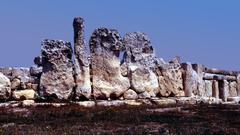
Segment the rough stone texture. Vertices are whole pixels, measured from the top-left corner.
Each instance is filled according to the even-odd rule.
[[[156,65],[156,59],[154,51],[153,53],[153,48],[149,39],[146,34],[139,32],[135,32],[133,33],[129,33],[125,35],[124,39],[124,43],[126,51],[124,54],[123,62],[122,67],[122,73],[130,78],[131,86],[131,88],[137,92],[138,93],[142,93],[144,94],[140,94],[140,97],[149,97],[145,95],[151,95],[149,96],[154,97],[159,93],[159,89],[158,78],[155,73]]]
[[[161,96],[167,97],[170,96],[184,96],[183,86],[183,82],[182,75],[181,66],[179,62],[178,61],[174,63],[164,64],[163,66],[159,66],[158,77],[159,81],[160,91]]]
[[[152,72],[154,71],[149,70],[146,68],[137,68],[136,70],[132,71],[131,76],[131,84],[133,89],[138,93],[148,92],[149,93],[154,97],[159,93],[159,89],[158,78],[155,73]]]
[[[75,75],[76,89],[75,87],[76,93],[76,98],[78,99],[82,97],[83,96],[86,98],[90,98],[91,96],[91,83],[90,78],[89,61],[89,57],[87,54],[87,49],[84,40],[84,21],[82,18],[78,17],[76,17],[73,22],[74,32],[74,45],[75,63]]]
[[[229,95],[230,97],[234,97],[237,96],[237,84],[234,80],[233,82],[229,82]]]
[[[40,67],[41,65],[42,67],[42,57],[40,56],[38,56],[34,58],[34,64],[35,64]]]
[[[24,90],[20,90],[14,91],[13,90],[12,95],[15,100],[23,100],[23,99],[27,100],[31,100],[35,99],[36,95],[35,91],[31,89],[28,89]]]
[[[138,97],[137,93],[133,90],[130,89],[126,91],[126,93],[125,91],[123,96],[124,98],[125,99],[130,100],[134,100],[138,98]]]
[[[237,77],[237,95],[240,96],[240,74],[238,74]]]
[[[48,96],[55,97],[55,98],[67,100],[71,95],[72,94],[74,85],[75,85],[73,75],[73,64],[71,58],[72,60],[72,50],[71,45],[69,42],[65,42],[60,40],[47,40],[47,39],[42,41],[42,58],[43,72],[41,76],[40,83],[40,95],[48,97]]]
[[[0,72],[0,100],[5,100],[9,99],[9,98],[11,95],[11,86],[10,88],[11,84],[9,78],[8,78]]]
[[[11,82],[11,89],[14,90],[20,89],[21,85],[21,80],[17,78],[14,78]]]
[[[212,97],[212,92],[213,94],[212,89],[212,84],[213,86],[212,81],[206,80],[205,81],[205,90],[204,97]]]
[[[227,102],[227,99],[229,95],[229,82],[226,80],[222,80],[224,81],[219,81],[219,95],[220,99],[221,99],[225,102]]]
[[[183,65],[182,63],[183,70],[184,68],[183,77],[183,83],[185,94],[185,96],[190,97],[194,95],[198,95],[199,94],[198,87],[198,81],[199,77],[196,72],[197,71],[194,71],[191,64],[189,63],[184,63]]]
[[[10,79],[12,78],[12,67],[0,67],[0,72],[4,75]]]
[[[133,65],[140,67],[146,67],[150,68],[154,70],[156,66],[156,57],[151,44],[150,40],[146,34],[139,32],[132,32],[134,33],[129,33],[125,35],[124,39],[124,43],[126,50],[125,54],[124,55],[124,59],[123,61],[127,63],[128,66]]]
[[[206,89],[205,82],[203,79],[204,73],[204,68],[206,68],[202,65],[198,64],[192,64],[192,66],[193,70],[197,73],[198,77],[197,75],[197,95],[201,97],[206,96],[204,95],[206,92],[205,87]]]
[[[40,77],[42,73],[42,67],[38,67],[34,66],[30,68],[30,74],[31,76]]]
[[[218,99],[219,99],[219,85],[217,80],[213,80],[212,89],[213,91],[212,96]]]
[[[91,74],[92,76],[92,85],[94,98],[99,99],[105,99],[111,97],[116,98],[120,97],[123,93],[129,89],[130,85],[128,78],[122,76],[120,68],[120,63],[119,56],[120,52],[123,48],[122,41],[120,36],[118,32],[115,30],[103,28],[99,28],[101,29],[96,29],[92,35],[90,41],[90,49],[92,56]]]

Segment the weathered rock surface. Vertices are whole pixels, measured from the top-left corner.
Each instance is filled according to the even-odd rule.
[[[130,85],[128,78],[122,76],[120,68],[120,63],[119,56],[120,52],[123,48],[122,40],[119,34],[116,30],[103,28],[102,28],[95,30],[91,37],[90,42],[90,49],[92,57],[91,61],[92,66],[91,64],[92,85],[94,98],[101,99],[105,99],[111,97],[117,98],[121,96],[123,93],[129,89]]]
[[[212,81],[206,80],[205,81],[205,92],[204,97],[212,97],[212,92],[213,94],[212,89],[213,85]]]
[[[43,70],[40,81],[40,95],[48,97],[49,96],[57,98],[66,100],[69,99],[73,91],[73,88],[75,84],[74,82],[73,71],[72,54],[72,50],[71,45],[69,42],[65,42],[60,40],[47,40],[47,39],[42,41],[42,60]]]
[[[225,102],[226,102],[229,95],[229,82],[226,80],[221,80],[223,81],[219,81],[219,95],[220,99],[221,99]]]
[[[90,73],[89,66],[89,57],[87,53],[87,49],[84,40],[84,21],[82,18],[78,17],[76,17],[73,22],[74,32],[74,45],[75,63],[75,68],[74,66],[75,72],[75,76],[74,74],[76,85],[76,89],[75,87],[76,93],[76,98],[78,99],[82,97],[83,96],[86,98],[90,98],[92,90],[91,89]]]
[[[36,98],[36,92],[34,90],[30,89],[25,89],[27,90],[17,90],[12,92],[12,97],[16,100],[24,100],[22,99],[28,100],[32,100]]]
[[[138,97],[137,93],[133,90],[130,89],[126,91],[126,93],[125,91],[123,96],[124,98],[125,99],[130,100],[134,100],[138,98]]]
[[[14,78],[11,82],[11,89],[14,90],[20,89],[21,85],[21,80],[17,78]]]
[[[234,80],[233,82],[229,82],[229,95],[230,97],[234,97],[237,96],[237,84]]]
[[[9,99],[9,98],[11,95],[11,84],[9,78],[8,78],[0,72],[0,100],[5,100]]]
[[[183,84],[182,73],[181,66],[178,60],[174,63],[170,63],[162,65],[163,64],[159,65],[158,70],[157,72],[158,76],[160,91],[160,95],[165,97],[172,96],[184,96]]]
[[[149,97],[145,95],[150,95],[151,97],[155,97],[159,92],[159,88],[158,79],[157,75],[155,73],[156,63],[156,59],[154,51],[153,53],[153,48],[149,39],[146,34],[139,32],[135,32],[133,33],[129,33],[125,35],[124,39],[124,43],[126,50],[125,54],[124,55],[122,67],[122,73],[130,78],[131,86],[131,88],[135,91],[140,94],[140,97]],[[144,93],[142,94],[139,93]]]
[[[196,72],[196,71],[193,70],[191,63],[184,63],[183,65],[182,63],[183,70],[184,68],[183,77],[183,83],[185,94],[185,96],[190,97],[196,95],[200,94],[199,93],[198,88],[198,81],[199,77]]]

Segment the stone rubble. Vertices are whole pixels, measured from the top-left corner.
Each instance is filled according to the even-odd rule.
[[[127,33],[123,38],[116,29],[100,28],[96,29],[92,34],[88,46],[85,42],[84,27],[84,19],[80,17],[76,17],[73,21],[74,37],[74,50],[72,50],[71,43],[67,41],[46,39],[42,41],[41,51],[41,55],[34,58],[35,65],[29,68],[17,67],[0,67],[0,100],[9,102],[1,103],[0,106],[18,106],[19,102],[12,101],[21,101],[22,105],[28,106],[35,105],[46,105],[49,100],[53,99],[59,101],[68,101],[84,107],[104,106],[108,107],[110,106],[131,105],[135,106],[142,105],[160,105],[199,104],[203,103],[210,104],[226,104],[230,103],[235,104],[239,104],[240,100],[240,71],[230,71],[208,68],[201,64],[181,63],[179,56],[169,62],[165,62],[162,58],[157,58],[150,40],[146,33],[138,32]],[[60,106],[63,104],[57,103],[53,106]],[[46,103],[36,103],[43,100]],[[87,52],[89,47],[90,54]]]

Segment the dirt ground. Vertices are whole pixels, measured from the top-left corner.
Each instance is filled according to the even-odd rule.
[[[34,107],[0,108],[0,134],[7,135],[86,135],[94,134],[101,135],[142,135],[186,135],[240,135],[240,105],[205,105],[187,106],[179,107],[175,106],[160,108],[162,107],[145,107],[147,106],[135,107],[126,106],[118,107],[109,107],[81,108],[75,105],[65,105],[67,106],[58,107],[46,106]]]

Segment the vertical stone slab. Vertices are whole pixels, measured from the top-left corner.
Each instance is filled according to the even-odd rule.
[[[204,69],[205,67],[203,65],[197,64],[192,64],[193,70],[195,70],[198,75],[198,81],[197,79],[198,83],[197,85],[198,89],[197,95],[202,97],[203,95],[204,97],[205,92],[205,88],[206,88],[204,80],[203,81]]]
[[[86,46],[84,40],[84,22],[83,18],[77,17],[75,17],[73,22],[74,34],[74,46],[75,62],[74,69],[75,74],[74,74],[76,86],[75,91],[75,98],[78,99],[83,98],[81,97],[88,98],[88,100],[91,96],[91,83],[90,78],[89,61]]]
[[[237,95],[237,82],[236,81],[233,81],[229,82],[229,96],[232,97],[236,97]]]
[[[212,89],[212,93],[213,91],[212,96],[218,99],[219,97],[219,85],[217,80],[213,80]]]
[[[240,74],[238,74],[237,77],[237,95],[240,96]]]
[[[225,102],[227,102],[227,98],[229,95],[229,84],[227,80],[222,80],[220,81],[219,82],[219,95],[220,99],[221,99]]]
[[[212,85],[212,81],[208,80],[205,80],[205,91],[204,96],[207,97],[212,97],[212,92],[213,94],[212,90],[213,92],[212,88],[213,84]]]
[[[191,63],[183,63],[182,65],[183,71],[184,69],[183,76],[183,85],[185,93],[186,98],[187,97],[190,97],[194,95],[197,95],[198,93],[198,76],[196,72],[196,71],[193,70]]]
[[[156,66],[156,57],[151,44],[150,40],[146,34],[139,32],[132,32],[134,33],[129,33],[124,36],[124,44],[126,51],[123,59],[125,67],[127,68],[128,76],[130,79],[132,89],[135,91],[143,98],[155,97],[159,92],[159,85],[158,78],[155,72]]]
[[[119,34],[116,30],[104,28],[99,28],[94,31],[90,39],[90,44],[91,58],[92,56],[91,63],[91,68],[92,82],[93,92],[94,98],[99,99],[113,98],[117,98],[121,96],[124,92],[128,90],[130,86],[130,83],[127,77],[123,77],[121,73],[120,66],[120,60],[119,58],[120,52],[123,48],[122,40]]]
[[[74,85],[75,85],[73,75],[72,51],[72,50],[70,42],[66,42],[61,40],[49,40],[47,39],[42,41],[42,46],[41,50],[42,58],[42,63],[43,69],[42,74],[40,78],[40,95],[42,96],[49,97],[53,97],[64,100],[68,100],[71,95],[72,94]]]

